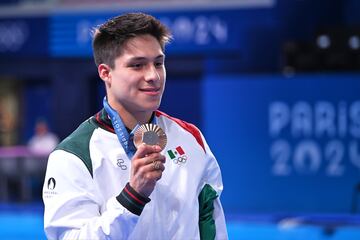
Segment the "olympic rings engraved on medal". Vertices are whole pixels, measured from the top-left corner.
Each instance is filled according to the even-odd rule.
[[[173,161],[175,164],[179,164],[180,165],[185,164],[187,160],[187,156],[186,155],[182,155],[178,157],[173,159]]]

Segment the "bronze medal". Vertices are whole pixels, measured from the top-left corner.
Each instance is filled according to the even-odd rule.
[[[165,133],[158,125],[152,124],[147,123],[142,125],[135,131],[133,141],[136,148],[141,144],[144,143],[148,145],[158,145],[163,150],[165,147],[167,143],[167,137]]]

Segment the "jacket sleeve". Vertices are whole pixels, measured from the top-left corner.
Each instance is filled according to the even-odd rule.
[[[220,199],[223,188],[222,178],[220,168],[217,161],[206,142],[205,138],[201,135],[206,153],[206,159],[208,162],[203,177],[203,187],[201,192],[199,196],[200,209],[199,216],[199,221],[200,233],[201,239],[217,239],[221,240],[228,239],[226,224],[224,213]],[[215,236],[211,235],[211,232],[214,232]],[[209,217],[209,212],[211,214]]]
[[[55,150],[49,157],[43,190],[43,199],[45,208],[44,217],[44,228],[48,239],[127,239],[137,222],[140,214],[135,214],[119,203],[119,196],[112,196],[109,200],[104,199],[97,193],[96,184],[93,183],[93,179],[83,162],[77,156],[62,150]]]

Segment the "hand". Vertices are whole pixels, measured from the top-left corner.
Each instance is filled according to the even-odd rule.
[[[162,173],[166,167],[164,166],[165,160],[165,156],[160,154],[161,150],[159,146],[155,145],[151,145],[141,144],[138,148],[133,157],[131,162],[130,185],[135,191],[144,196],[148,197],[153,191],[157,181],[162,178]]]

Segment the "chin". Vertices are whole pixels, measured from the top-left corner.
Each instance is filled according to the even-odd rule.
[[[140,110],[140,109],[145,112],[154,111],[158,109],[160,105],[160,101],[156,101],[142,100],[144,101],[140,102],[139,103],[137,106],[138,109]]]
[[[152,111],[154,111],[158,109],[159,105],[157,104],[155,105],[146,105],[138,106],[138,109],[140,109],[145,112]]]

